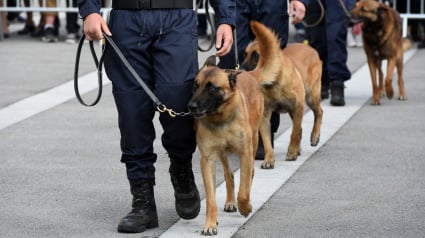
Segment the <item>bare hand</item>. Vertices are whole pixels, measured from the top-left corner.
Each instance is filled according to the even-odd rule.
[[[226,24],[220,24],[218,28],[216,34],[216,50],[217,48],[216,56],[223,56],[230,52],[233,43],[233,39],[232,28],[230,25]]]
[[[103,36],[102,31],[106,33],[106,35],[110,36],[112,35],[105,21],[101,15],[97,13],[92,13],[87,16],[84,20],[84,27],[83,27],[86,38],[91,41],[94,40],[98,40],[103,39]]]
[[[299,1],[295,0],[292,0],[291,2],[290,0],[289,16],[294,18],[293,19],[290,23],[294,24],[298,23],[302,21],[305,15],[306,9],[303,3]]]

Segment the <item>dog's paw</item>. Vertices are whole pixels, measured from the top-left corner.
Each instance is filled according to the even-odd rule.
[[[262,169],[274,169],[274,165],[275,161],[274,160],[272,161],[263,161],[262,165],[261,166]]]
[[[402,101],[406,101],[407,99],[407,97],[405,96],[400,96],[399,95],[398,100]]]
[[[392,99],[393,97],[394,91],[391,83],[386,83],[385,85],[385,89],[386,95],[388,99]]]
[[[297,158],[301,153],[301,149],[299,146],[298,151],[297,149],[295,153],[293,149],[292,151],[289,147],[288,150],[286,157],[286,161],[295,161]]]
[[[320,140],[320,135],[316,136],[313,136],[312,134],[311,141],[311,146],[317,146]]]
[[[249,203],[241,203],[241,201],[238,205],[240,214],[244,216],[245,217],[246,217],[250,214],[252,210],[252,206],[251,203],[247,202]]]
[[[380,105],[380,101],[372,100],[371,105],[377,106]]]
[[[205,236],[210,236],[217,235],[218,233],[218,225],[217,227],[218,223],[218,221],[216,224],[211,226],[205,225],[203,230],[201,234]]]
[[[224,207],[224,211],[227,212],[236,212],[237,210],[236,204],[233,202],[231,203],[226,203]]]
[[[300,153],[292,154],[288,153],[285,160],[288,161],[295,161],[297,158],[299,154]]]

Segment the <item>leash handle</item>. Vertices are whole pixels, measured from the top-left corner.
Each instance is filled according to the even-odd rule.
[[[86,103],[82,98],[79,89],[79,82],[78,78],[79,66],[80,59],[82,47],[84,43],[85,37],[84,33],[79,41],[79,43],[77,49],[75,65],[74,72],[74,90],[76,97],[81,104],[85,106],[90,107],[96,105],[100,100],[102,93],[102,70],[103,54],[102,55],[100,60],[98,61],[94,48],[93,43],[93,41],[90,41],[90,48],[96,67],[98,70],[98,90],[97,95],[95,99],[92,103]]]
[[[159,112],[167,112],[171,117],[182,116],[190,115],[190,112],[176,112],[166,106],[160,101],[136,72],[135,70],[124,56],[119,48],[111,38],[103,32],[102,33],[105,41],[111,46],[125,66],[151,99]],[[90,104],[85,102],[82,98],[79,91],[78,78],[79,61],[80,59],[81,51],[85,38],[84,34],[80,39],[77,49],[77,53],[74,74],[74,89],[76,96],[78,100],[82,105],[90,107],[96,105],[99,101],[101,97],[102,91],[102,69],[104,54],[106,47],[104,46],[102,50],[102,55],[98,61],[93,45],[93,41],[90,41],[90,48],[93,58],[95,64],[97,69],[98,77],[98,93],[96,99]]]

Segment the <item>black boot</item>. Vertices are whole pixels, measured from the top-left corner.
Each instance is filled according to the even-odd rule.
[[[176,211],[179,216],[184,219],[193,219],[199,215],[200,209],[200,198],[198,190],[195,183],[192,169],[192,165],[191,161],[188,162],[184,161],[180,161],[171,159],[171,164],[169,170],[172,184],[174,188],[175,204]]]
[[[331,93],[331,97],[330,104],[334,106],[343,106],[345,105],[344,92],[344,83],[342,82],[332,82],[330,86]]]
[[[329,79],[327,71],[323,71],[321,81],[321,100],[328,99],[329,97]]]
[[[154,182],[147,180],[139,180],[137,181],[130,181],[130,189],[133,196],[132,207],[134,208],[123,218],[122,218],[118,225],[118,232],[129,233],[139,233],[144,231],[148,228],[158,227],[158,219],[154,197],[154,193],[153,188]]]
[[[258,145],[257,150],[255,156],[255,160],[264,160],[265,154],[265,152],[263,143],[260,133],[258,136]],[[270,134],[271,144],[272,142],[272,148],[274,148],[274,134],[272,131]]]

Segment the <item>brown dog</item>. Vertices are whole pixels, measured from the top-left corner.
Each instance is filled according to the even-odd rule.
[[[240,159],[240,185],[237,200],[237,206],[241,214],[246,217],[251,211],[250,194],[254,170],[254,157],[258,142],[258,135],[260,124],[263,118],[264,100],[256,79],[245,71],[225,70],[216,67],[215,56],[210,56],[195,78],[194,90],[193,95],[188,104],[188,109],[195,117],[196,141],[201,154],[201,169],[206,195],[206,222],[202,234],[207,235],[217,235],[217,206],[215,197],[216,183],[216,160],[220,158],[223,168],[227,194],[224,208],[225,212],[236,212],[236,207],[233,172],[229,166],[228,156],[235,153]]]
[[[320,138],[320,131],[323,112],[320,102],[322,63],[317,52],[309,46],[302,44],[289,44],[285,49],[281,50],[279,40],[275,34],[268,28],[259,22],[253,21],[251,25],[252,30],[256,36],[256,40],[249,45],[246,50],[246,56],[244,61],[241,66],[248,69],[254,69],[250,73],[255,76],[261,86],[262,91],[265,97],[265,122],[261,124],[267,128],[260,129],[265,132],[270,131],[269,120],[273,111],[284,113],[289,113],[293,123],[292,132],[286,158],[286,160],[296,160],[301,150],[300,145],[302,134],[302,121],[304,113],[304,102],[312,109],[314,116],[314,125],[311,134],[310,142],[312,146],[316,146]],[[265,150],[265,158],[261,168],[274,168],[274,155],[269,133],[264,133],[265,137],[262,138]]]
[[[366,54],[372,82],[373,92],[372,105],[380,105],[380,98],[386,94],[387,98],[392,99],[394,93],[392,83],[394,68],[397,68],[399,95],[398,100],[407,100],[404,87],[404,82],[402,73],[403,69],[403,49],[402,45],[405,45],[402,38],[402,28],[401,19],[398,13],[394,9],[387,5],[374,0],[361,0],[356,3],[355,7],[351,12],[352,18],[363,22],[363,46]],[[387,60],[388,62],[385,80],[385,94],[384,93],[383,74],[381,66],[383,60]],[[378,83],[376,73],[378,71],[379,81]]]

